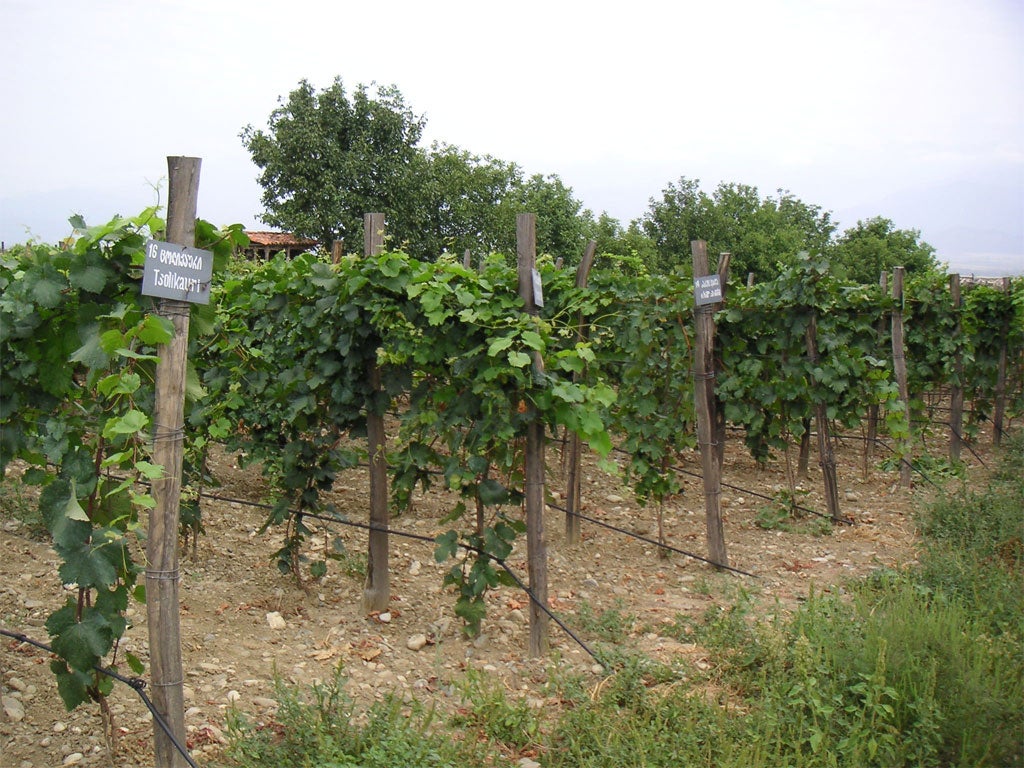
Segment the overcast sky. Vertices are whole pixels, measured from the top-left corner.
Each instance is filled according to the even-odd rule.
[[[53,242],[69,233],[68,216],[80,211],[91,224],[138,211],[166,195],[166,155],[201,156],[200,216],[216,223],[261,228],[258,174],[238,136],[245,124],[263,127],[275,104],[304,78],[323,89],[339,74],[348,88],[372,82],[397,85],[413,110],[427,118],[427,138],[520,164],[528,173],[557,174],[594,213],[606,211],[625,223],[644,214],[651,199],[679,177],[698,178],[709,193],[721,181],[752,184],[765,196],[782,188],[831,212],[844,229],[869,216],[884,215],[901,227],[917,229],[954,271],[991,275],[1024,274],[1024,3],[1019,0],[632,0],[628,2],[502,2],[186,0],[0,0],[5,72],[0,81],[0,238],[8,244],[33,238]]]

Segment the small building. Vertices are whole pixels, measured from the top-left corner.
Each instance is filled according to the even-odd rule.
[[[251,243],[243,252],[244,256],[251,259],[269,259],[277,253],[284,252],[287,258],[292,258],[300,254],[314,250],[319,246],[319,241],[314,239],[300,237],[290,233],[267,231],[245,231]]]

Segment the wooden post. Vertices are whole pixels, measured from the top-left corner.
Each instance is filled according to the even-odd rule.
[[[903,405],[906,418],[907,437],[900,452],[900,487],[909,488],[911,484],[910,445],[911,445],[910,432],[911,427],[909,395],[905,351],[903,316],[903,301],[904,267],[896,266],[893,273],[892,297],[894,301],[894,307],[892,315],[892,348],[895,373],[899,390],[899,395]]]
[[[825,403],[816,397],[814,406],[819,458],[819,463],[822,469],[826,504],[833,521],[841,519],[839,504],[835,454],[832,447]],[[812,310],[810,321],[806,330],[806,340],[808,355],[812,368],[817,366],[819,359],[817,340],[817,326],[816,311]]]
[[[529,585],[535,599],[546,607],[548,599],[546,545],[544,534],[544,425],[531,404],[527,412],[528,420],[524,471],[528,569]],[[518,276],[519,292],[524,301],[526,313],[533,315],[537,313],[534,294],[533,277],[536,255],[536,215],[527,213],[517,215],[516,228]],[[529,616],[530,620],[529,654],[534,657],[545,655],[548,650],[548,614],[532,599]],[[535,372],[542,373],[542,363],[538,354],[534,355]]]
[[[469,248],[465,248],[463,256],[463,265],[465,269],[470,270],[471,268],[471,251]]]
[[[389,538],[387,530],[389,525],[388,492],[384,415],[380,405],[383,400],[380,369],[375,359],[367,362],[367,373],[370,386],[370,395],[367,405],[367,434],[369,457],[370,500],[367,573],[362,600],[363,612],[386,611],[389,606],[390,595],[389,572]],[[369,257],[380,253],[384,247],[384,213],[366,213],[364,217],[364,255]]]
[[[708,551],[710,560],[719,565],[728,565],[721,510],[721,465],[717,448],[714,444],[715,405],[713,381],[715,374],[713,354],[714,342],[713,304],[695,307],[694,393],[699,445],[702,459]],[[706,276],[710,273],[705,240],[691,241],[694,278]]]
[[[581,480],[581,463],[582,441],[578,434],[572,433],[570,437],[566,501],[565,531],[567,543],[571,546],[579,544],[581,527],[578,515],[580,504]],[[589,240],[576,273],[575,286],[582,289],[586,287],[590,270],[596,254],[596,240]],[[581,342],[588,336],[581,312],[577,320],[577,337]],[[573,380],[577,379],[574,373]]]
[[[332,263],[339,264],[344,254],[344,239],[337,239],[332,242]]]
[[[755,282],[755,272],[749,272],[747,278],[747,287],[750,288],[754,286]]]
[[[1008,362],[1008,344],[1011,312],[1007,311],[1003,319],[1000,340],[1000,350],[998,363],[993,420],[993,442],[995,446],[999,447],[1003,435],[1006,406],[1007,372]],[[1010,290],[1010,277],[1003,277],[1001,288],[1004,293],[1009,294]]]
[[[954,355],[954,378],[951,389],[950,414],[950,433],[949,456],[951,462],[959,462],[962,448],[963,411],[964,401],[964,373],[961,312],[962,308],[961,279],[959,274],[950,274],[949,279],[949,286],[953,311],[956,318],[955,324],[954,337],[956,348]]]
[[[869,465],[873,457],[874,445],[877,440],[877,430],[879,415],[879,405],[871,404],[868,409],[867,422],[867,432],[864,449],[863,460],[863,475],[867,480],[869,469]],[[884,270],[880,275],[879,282],[883,296],[888,290],[888,275]],[[876,335],[880,339],[884,331],[885,323],[885,317],[883,312],[876,327]]]
[[[152,702],[176,741],[184,747],[186,740],[184,717],[183,676],[180,632],[178,543],[184,438],[184,408],[190,311],[190,303],[161,298],[158,312],[173,322],[174,334],[170,342],[159,347],[155,376],[154,433],[153,461],[163,467],[163,475],[151,483],[155,507],[149,517],[146,550],[147,566],[145,571],[152,693]],[[194,248],[201,158],[168,157],[169,184],[168,193],[167,242]],[[179,768],[188,764],[162,728],[154,722],[155,764],[157,768]]]

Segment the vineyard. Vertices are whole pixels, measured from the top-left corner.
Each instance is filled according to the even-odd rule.
[[[811,255],[767,283],[723,282],[724,303],[714,306],[713,370],[701,373],[692,274],[651,275],[635,260],[597,258],[588,275],[575,268],[584,254],[536,257],[533,302],[523,299],[522,271],[505,255],[411,259],[370,225],[366,252],[333,258],[317,253],[250,263],[234,256],[246,242],[242,230],[196,223],[196,244],[216,257],[210,304],[191,306],[184,423],[156,423],[156,365],[175,328],[157,301],[139,293],[145,241],[166,231],[155,209],[90,228],[81,221],[66,248],[35,244],[12,249],[0,261],[0,468],[32,492],[59,561],[57,579],[37,590],[67,597],[44,621],[58,693],[68,709],[95,700],[104,708],[116,682],[95,668],[115,663],[143,676],[146,658],[132,630],[150,578],[142,551],[156,484],[166,476],[153,451],[162,440],[184,438],[180,535],[196,571],[224,568],[197,555],[207,549],[229,553],[228,538],[206,545],[215,509],[217,535],[227,537],[235,513],[248,541],[267,542],[261,561],[277,564],[277,580],[246,559],[262,595],[225,590],[224,607],[247,604],[262,623],[265,614],[296,615],[265,593],[322,597],[330,584],[349,601],[347,622],[390,623],[417,610],[402,593],[411,569],[434,577],[432,603],[447,603],[456,621],[448,636],[472,650],[515,612],[530,628],[530,656],[574,645],[581,614],[562,618],[558,602],[577,599],[563,583],[548,594],[545,539],[558,540],[556,566],[571,583],[594,581],[580,556],[597,537],[624,535],[645,593],[667,577],[756,581],[777,535],[812,531],[850,542],[866,518],[899,525],[895,497],[859,488],[870,477],[892,492],[899,485],[933,486],[983,459],[1024,414],[1024,281],[962,286],[936,273],[908,276],[898,296],[882,285],[843,284]],[[710,552],[692,519],[706,466],[702,453],[713,452],[723,473],[728,559]],[[838,579],[845,558],[789,550],[784,559],[795,578],[817,567]],[[699,441],[696,387],[712,379],[715,418],[708,440]],[[565,536],[528,531],[530,494],[538,494],[548,522],[564,518]],[[903,531],[882,560],[893,566],[913,557]],[[617,659],[579,643],[597,669],[614,670]],[[449,630],[434,617],[423,643],[433,645]],[[303,647],[330,660],[337,653],[309,642]],[[811,469],[812,437],[817,437],[820,471]],[[531,445],[540,447],[541,474],[530,463]],[[351,504],[352,488],[364,489],[365,507]],[[373,647],[364,646],[362,662],[373,663]],[[579,461],[578,440],[591,449]]]

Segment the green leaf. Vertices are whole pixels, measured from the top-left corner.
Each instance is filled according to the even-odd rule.
[[[134,468],[144,477],[148,480],[158,480],[164,476],[164,469],[162,465],[155,464],[145,461],[137,461]]]
[[[529,366],[531,362],[531,358],[529,354],[519,351],[513,350],[508,352],[508,361],[511,366],[518,368],[523,368]]]
[[[88,542],[83,542],[73,547],[54,546],[65,561],[59,568],[59,574],[63,583],[73,583],[83,587],[108,588],[118,580],[117,570],[110,561],[104,549],[108,549],[111,545],[102,544],[95,546]]]
[[[102,433],[105,439],[113,439],[120,435],[129,435],[138,433],[145,429],[149,422],[149,417],[141,411],[132,409],[123,415],[112,417],[106,422]]]
[[[126,371],[102,378],[97,384],[97,389],[103,394],[109,397],[114,394],[131,394],[137,391],[141,385],[141,376],[133,372]]]
[[[137,337],[144,343],[153,346],[169,343],[174,337],[174,327],[171,320],[156,314],[150,314],[145,316],[136,331]]]
[[[103,616],[94,610],[86,609],[86,618],[70,627],[53,640],[52,647],[57,654],[66,660],[71,669],[75,671],[89,673],[93,668],[111,648],[112,638],[109,626]]]
[[[91,533],[91,525],[87,522],[69,518],[66,513],[75,494],[72,483],[61,478],[47,485],[40,493],[39,507],[53,539],[55,545],[71,547],[86,541]]]
[[[512,337],[507,336],[494,339],[490,344],[488,348],[488,357],[496,357],[498,353],[507,349],[511,346],[513,341]]]
[[[477,491],[479,499],[484,505],[493,506],[504,504],[508,502],[509,498],[509,492],[506,487],[496,480],[488,478],[482,481],[479,485]]]
[[[141,675],[145,672],[145,667],[142,661],[136,656],[130,652],[125,651],[125,657],[127,662],[132,671],[137,675]]]
[[[68,275],[70,286],[89,293],[100,294],[104,291],[110,272],[107,268],[94,264],[88,265],[77,263],[70,268]]]
[[[80,363],[90,369],[99,368],[106,366],[110,359],[108,354],[103,350],[99,336],[96,332],[96,327],[94,327],[87,337],[84,343],[69,356],[69,361],[73,363]]]
[[[435,549],[434,556],[436,562],[440,563],[452,557],[454,557],[458,549],[458,533],[452,529],[447,532],[439,535],[435,540],[437,545]]]
[[[53,308],[60,304],[65,285],[58,275],[45,274],[38,277],[31,285],[30,296],[40,306],[46,308]]]
[[[521,337],[524,344],[529,348],[540,351],[544,350],[546,346],[542,337],[535,331],[526,330],[522,332]]]
[[[89,522],[89,518],[86,512],[79,502],[73,491],[69,498],[64,511],[65,516],[70,520]],[[72,489],[75,487],[72,481]]]
[[[78,706],[89,701],[90,697],[88,690],[93,678],[88,675],[71,671],[63,660],[55,659],[50,662],[50,668],[57,680],[58,692],[65,706],[66,710],[70,712]]]

